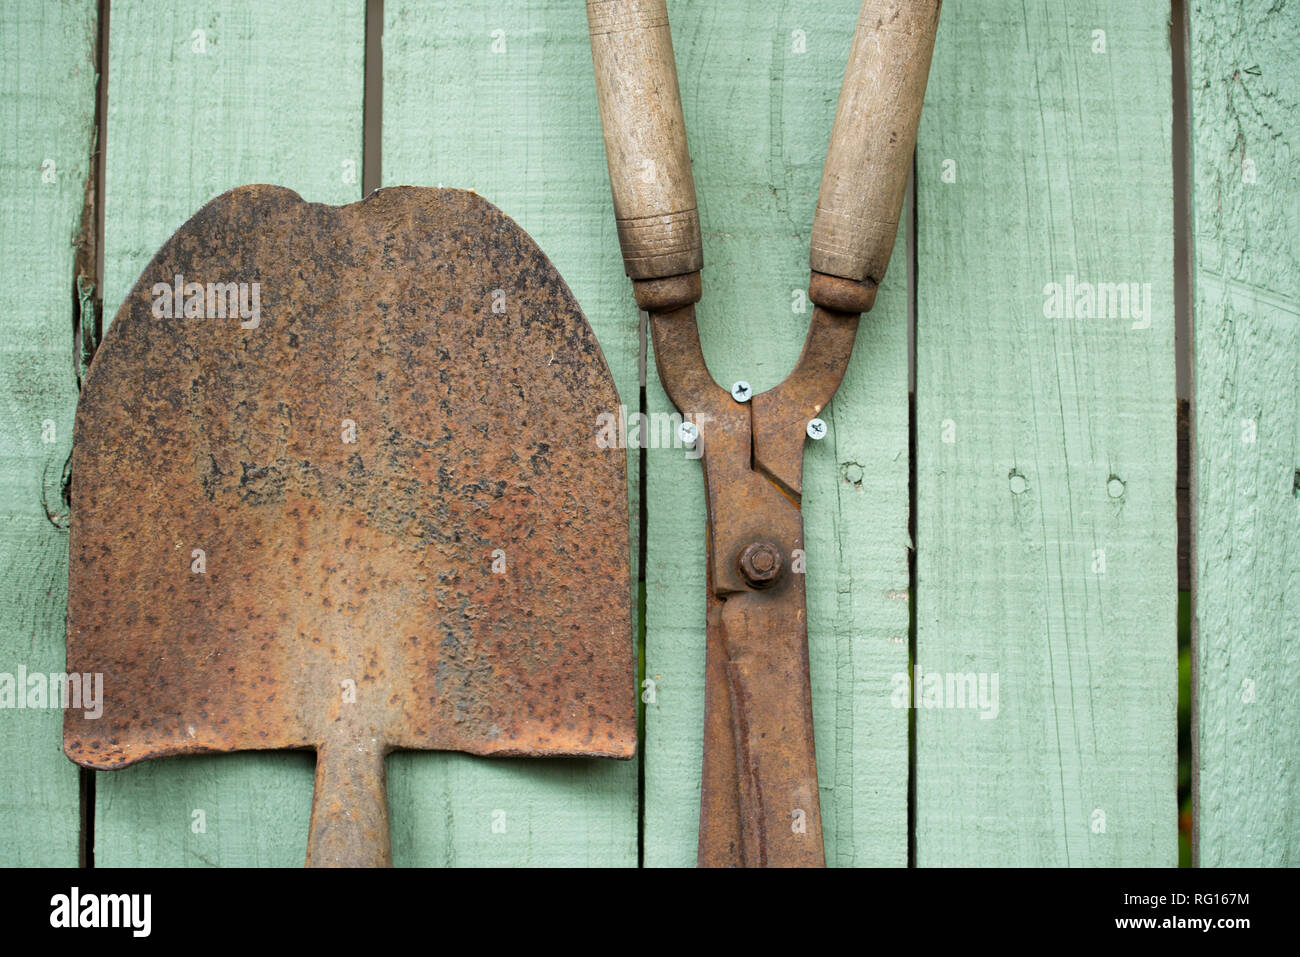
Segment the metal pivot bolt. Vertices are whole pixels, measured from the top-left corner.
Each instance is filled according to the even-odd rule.
[[[748,382],[744,380],[739,380],[732,385],[731,394],[735,401],[742,403],[748,402],[752,397],[752,390]]]
[[[737,565],[742,575],[750,586],[756,589],[766,587],[777,581],[781,574],[783,565],[781,553],[778,547],[773,543],[760,541],[748,544],[740,553],[737,560]]]

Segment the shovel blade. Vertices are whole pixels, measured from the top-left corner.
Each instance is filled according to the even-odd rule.
[[[65,714],[65,751],[76,763],[105,770],[168,754],[280,748],[453,749],[484,755],[632,756],[635,742],[635,697],[625,452],[600,444],[602,414],[618,410],[618,397],[599,346],[568,288],[547,258],[517,224],[472,192],[412,188],[384,190],[344,208],[306,203],[288,189],[253,185],[214,199],[174,235],[149,264],[112,324],[84,382],[74,437],[67,670],[103,674],[103,715]]]

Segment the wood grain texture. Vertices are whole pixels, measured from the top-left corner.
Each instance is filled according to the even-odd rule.
[[[942,698],[923,676],[916,718],[916,861],[918,865],[1173,865],[1176,861],[1176,610],[1175,417],[1170,64],[1168,7],[1119,0],[1011,2],[945,4],[918,144],[917,479],[917,667],[943,680]],[[1080,319],[1078,283],[1139,284],[1137,300]],[[949,675],[984,676],[987,707],[959,706]],[[1058,316],[1051,283],[1076,306]]]
[[[105,214],[105,318],[107,322],[145,264],[166,238],[208,200],[237,184],[267,182],[287,186],[311,201],[343,203],[360,199],[364,52],[364,4],[359,0],[326,0],[308,6],[278,6],[250,0],[182,0],[113,5],[110,23]],[[247,865],[301,866],[304,860],[313,781],[311,754],[245,754],[162,760],[96,776],[96,864],[112,866]]]
[[[774,386],[795,366],[811,312],[807,299],[809,239],[827,144],[858,10],[857,4],[820,0],[794,8],[718,0],[707,4],[668,3],[704,237],[704,298],[697,311],[702,343],[713,377],[724,385],[746,378],[758,393]],[[906,270],[895,266],[862,324],[852,364],[827,414],[831,434],[805,451],[803,508],[807,549],[808,631],[823,831],[829,865],[905,865],[907,858],[907,711],[890,705],[891,678],[907,669],[907,604],[908,414],[906,336]],[[654,701],[647,704],[644,860],[650,866],[693,866],[698,832],[705,641],[705,514],[699,464],[679,448],[648,449],[647,677],[654,682]],[[673,412],[650,362],[646,404],[653,414]],[[903,261],[901,231],[896,262]]]
[[[570,286],[596,334],[623,402],[633,414],[639,406],[637,314],[625,281],[609,196],[584,5],[567,0],[543,0],[522,5],[504,0],[461,0],[432,4],[410,0],[385,2],[383,172],[385,185],[410,184],[472,188],[514,218],[540,245]],[[395,865],[637,865],[638,762],[505,759],[477,759],[458,754],[419,753],[393,756],[388,767]],[[627,450],[633,543],[637,536],[639,452]]]
[[[865,0],[861,9],[845,73],[820,188],[811,241],[811,266],[816,271],[857,281],[877,283],[884,277],[893,249],[912,163],[919,120],[942,0]]]
[[[0,671],[15,680],[20,667],[30,674],[62,672],[67,573],[67,509],[62,492],[64,466],[70,453],[77,384],[73,354],[74,255],[94,141],[96,6],[93,0],[60,4],[23,0],[0,9],[0,434],[4,439],[0,459],[0,613]],[[75,866],[78,861],[79,827],[78,769],[62,755],[62,713],[59,709],[13,710],[14,699],[0,711],[0,866]]]
[[[687,145],[665,0],[586,0],[591,51],[613,202],[627,274],[634,279],[657,279],[699,271],[702,247],[695,191]]]
[[[1293,2],[1198,0],[1189,4],[1194,238],[1196,474],[1196,687],[1199,766],[1199,862],[1201,866],[1279,866],[1300,864],[1300,642],[1300,301],[1300,128],[1300,6]]]
[[[173,4],[148,0],[113,9],[111,21],[106,185],[105,318],[107,322],[153,253],[180,224],[211,198],[239,184],[269,182],[295,189],[309,201],[344,203],[360,199],[364,46],[364,3],[360,0],[326,0],[307,6],[280,6],[248,0],[182,0]]]

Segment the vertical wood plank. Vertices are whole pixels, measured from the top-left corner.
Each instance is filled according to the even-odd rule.
[[[917,482],[917,668],[922,672],[916,714],[916,860],[919,865],[1173,865],[1176,861],[1176,626],[1175,395],[1170,61],[1167,6],[1110,0],[1015,2],[945,4],[918,146]],[[1087,311],[1084,284],[1112,295],[1137,283],[1137,296]]]
[[[804,500],[808,619],[816,744],[827,860],[830,865],[904,865],[907,860],[907,711],[891,705],[893,676],[907,671],[907,596],[908,424],[905,257],[901,230],[898,249],[874,310],[864,319],[847,377],[825,416],[831,435],[806,447]],[[758,393],[774,386],[795,366],[807,327],[808,244],[820,177],[858,4],[824,0],[789,7],[718,0],[707,4],[668,3],[703,230],[705,296],[697,312],[704,352],[716,381],[725,385],[745,378]],[[644,859],[651,867],[695,864],[702,752],[705,588],[705,514],[700,466],[679,447],[647,450],[647,677],[655,682],[655,701],[647,704]],[[646,405],[653,415],[674,411],[650,362]]]
[[[360,0],[322,0],[307,7],[273,5],[250,0],[154,0],[113,5],[110,25],[106,185],[105,316],[107,322],[147,261],[166,238],[204,203],[225,190],[244,183],[268,182],[288,186],[310,201],[344,203],[360,199],[364,62],[364,3]],[[302,866],[314,776],[310,753],[229,755],[164,759],[97,776],[96,864],[109,866],[250,865]]]
[[[1300,863],[1300,644],[1296,639],[1300,616],[1300,171],[1297,167],[1300,103],[1300,11],[1292,4],[1198,0],[1189,6],[1194,239],[1195,383],[1197,482],[1196,684],[1199,767],[1199,863],[1203,866],[1293,866]]]
[[[622,274],[605,169],[583,4],[566,0],[539,0],[522,5],[504,0],[456,0],[435,4],[404,0],[386,0],[384,30],[383,177],[386,185],[411,184],[472,188],[512,216],[538,242],[570,286],[596,334],[624,404],[634,413],[639,403],[637,316]],[[409,753],[390,759],[390,795],[395,863],[417,865],[637,865],[638,762],[485,759],[450,753]],[[639,452],[627,450],[633,542],[637,535]]]
[[[0,9],[0,442],[0,568],[5,569],[0,591],[0,761],[0,866],[75,866],[78,861],[79,832],[78,771],[62,754],[62,712],[59,708],[16,709],[20,696],[27,703],[26,687],[18,684],[20,668],[32,675],[62,672],[66,601],[68,509],[62,491],[64,466],[70,453],[76,390],[73,355],[74,255],[94,141],[96,12],[94,0],[60,4],[23,0]]]

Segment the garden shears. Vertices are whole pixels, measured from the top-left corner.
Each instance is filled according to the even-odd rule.
[[[672,403],[696,423],[707,502],[707,612],[705,718],[698,861],[699,866],[824,866],[808,656],[804,576],[796,566],[805,549],[801,508],[803,442],[827,426],[818,418],[838,388],[850,358],[860,316],[871,308],[892,252],[911,163],[942,0],[866,0],[861,7],[840,96],[812,228],[810,298],[815,304],[802,354],[788,378],[767,392],[751,396],[742,382],[730,392],[714,383],[702,353],[693,307],[701,299],[701,232],[665,0],[587,0],[596,84],[621,251],[638,306],[647,312],[659,376]]]

